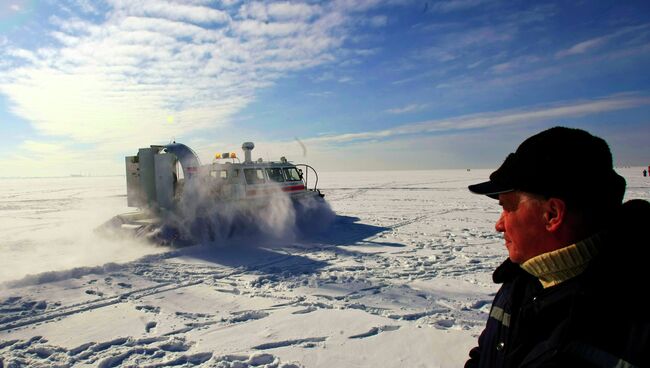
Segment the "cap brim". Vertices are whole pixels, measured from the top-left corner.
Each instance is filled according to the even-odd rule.
[[[485,195],[494,199],[498,199],[498,195],[504,193],[510,192],[514,190],[514,188],[508,187],[501,184],[496,183],[492,181],[488,181],[486,182],[480,183],[468,186],[468,189],[473,193],[478,194]]]

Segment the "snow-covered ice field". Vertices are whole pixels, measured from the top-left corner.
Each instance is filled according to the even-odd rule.
[[[319,186],[338,217],[327,232],[317,237],[287,241],[251,239],[221,246],[205,245],[173,249],[131,241],[102,238],[92,230],[118,213],[127,212],[124,177],[0,179],[0,284],[0,367],[100,366],[274,367],[461,367],[483,326],[496,286],[491,283],[491,272],[507,255],[500,236],[493,229],[500,212],[496,201],[468,193],[466,186],[487,179],[490,170],[454,171],[321,172]],[[627,198],[650,199],[650,178],[641,177],[641,168],[618,169],[628,182]]]

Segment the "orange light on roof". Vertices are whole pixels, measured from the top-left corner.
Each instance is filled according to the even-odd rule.
[[[237,158],[236,153],[234,152],[226,152],[224,153],[219,153],[215,154],[215,159],[224,159],[233,158]]]

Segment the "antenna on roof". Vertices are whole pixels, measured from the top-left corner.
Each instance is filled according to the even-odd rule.
[[[307,151],[306,147],[303,142],[298,139],[298,137],[294,137],[297,142],[298,142],[302,149],[303,153],[303,157],[306,157]]]

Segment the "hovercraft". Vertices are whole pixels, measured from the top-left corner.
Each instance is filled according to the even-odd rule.
[[[244,158],[243,163],[235,152],[217,153],[212,163],[202,165],[196,153],[186,145],[174,142],[166,145],[155,145],[139,149],[137,155],[125,157],[127,197],[127,205],[138,210],[116,216],[100,227],[100,231],[111,235],[122,234],[143,238],[155,243],[167,245],[188,245],[200,242],[216,242],[238,235],[262,234],[276,238],[287,238],[321,229],[333,219],[334,215],[318,187],[318,175],[315,169],[307,164],[294,164],[283,157],[278,161],[252,160],[253,142],[242,143]]]

